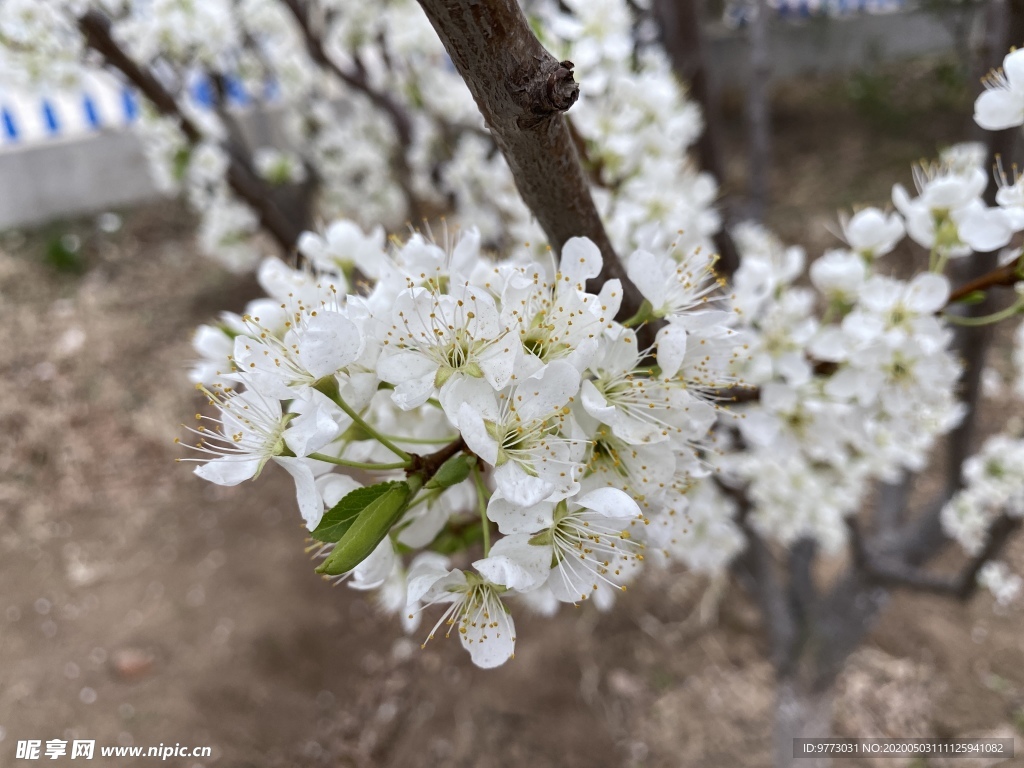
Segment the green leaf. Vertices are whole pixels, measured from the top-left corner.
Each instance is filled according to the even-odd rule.
[[[354,495],[366,491],[379,491],[374,494],[361,494],[352,506],[359,507],[356,517],[347,527],[327,559],[316,569],[318,573],[337,575],[350,571],[370,555],[377,546],[388,534],[391,528],[405,510],[413,489],[405,482],[389,482],[354,491],[346,496],[339,505]]]
[[[426,489],[445,489],[462,482],[467,479],[476,460],[476,456],[468,456],[464,454],[458,454],[445,461],[430,480],[425,485]]]
[[[324,515],[319,524],[310,534],[316,540],[329,543],[338,542],[349,529],[361,511],[383,494],[392,486],[405,484],[398,482],[388,482],[367,487],[355,489],[345,496]]]

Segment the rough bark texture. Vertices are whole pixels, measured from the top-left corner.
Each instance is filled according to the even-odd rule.
[[[419,0],[455,66],[467,84],[512,172],[521,197],[536,217],[556,252],[573,236],[587,236],[601,249],[605,265],[594,285],[598,287],[609,279],[621,279],[625,291],[621,318],[633,315],[643,300],[628,279],[603,227],[563,114],[578,98],[579,89],[574,80],[572,62],[558,62],[534,36],[516,0]]]

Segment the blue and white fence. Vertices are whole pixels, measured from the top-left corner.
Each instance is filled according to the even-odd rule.
[[[125,85],[112,75],[102,72],[90,72],[85,77],[81,86],[73,90],[44,92],[14,90],[0,86],[0,146],[32,144],[54,138],[73,138],[101,130],[123,128],[139,118],[140,98],[133,89]],[[196,75],[188,84],[188,98],[201,107],[212,108],[214,97],[212,85],[206,77]],[[229,78],[226,83],[226,101],[232,108],[244,108],[251,105],[253,100],[238,79]],[[267,87],[264,97],[273,101],[273,88]]]
[[[0,88],[0,144],[5,146],[31,144],[54,138],[72,138],[106,128],[116,129],[128,125],[138,117],[138,98],[131,89],[123,85],[113,77],[100,73],[90,73],[79,88],[67,91],[35,92]]]
[[[908,8],[907,0],[768,0],[767,4],[769,8],[780,20],[802,20],[818,17],[846,17],[858,15],[873,15],[894,13]],[[749,0],[729,0],[725,6],[722,19],[726,26],[734,29],[744,26],[751,19],[754,3]]]

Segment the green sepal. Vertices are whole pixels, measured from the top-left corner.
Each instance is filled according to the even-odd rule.
[[[423,486],[428,489],[445,489],[458,484],[467,479],[476,461],[476,457],[459,454],[445,461],[430,480]]]
[[[552,529],[548,528],[535,535],[528,540],[529,545],[542,546],[552,546],[554,541],[554,535]]]
[[[434,387],[440,389],[451,377],[455,372],[455,370],[449,366],[445,365],[441,365],[436,372],[434,382]]]
[[[366,496],[360,496],[360,508],[354,520],[340,538],[328,558],[315,570],[319,573],[338,575],[350,571],[368,557],[386,536],[405,510],[412,491],[407,482],[389,482],[351,492],[345,498],[361,491],[380,490],[375,494],[369,494],[372,498],[366,502]]]
[[[320,379],[313,383],[313,388],[320,392],[337,404],[340,397],[340,388],[336,377],[331,374]]]

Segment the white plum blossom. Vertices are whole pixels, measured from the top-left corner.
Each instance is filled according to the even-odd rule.
[[[457,421],[458,405],[449,404],[448,394],[463,378],[483,379],[495,390],[502,390],[511,380],[516,360],[522,353],[518,337],[502,325],[496,304],[488,294],[453,274],[449,292],[442,294],[432,289],[413,287],[399,295],[394,306],[393,323],[384,340],[385,346],[378,364],[381,379],[395,386],[393,397],[400,407],[408,409],[420,406],[437,393],[450,418]]]
[[[904,237],[905,229],[901,218],[895,213],[886,214],[878,209],[869,207],[859,211],[851,217],[841,217],[843,235],[844,239],[853,251],[870,260],[890,253],[899,241]]]
[[[993,71],[984,81],[985,89],[976,100],[974,110],[974,118],[976,123],[985,130],[1000,130],[1024,125],[1024,50],[1014,50],[1005,57],[1001,69]]]
[[[492,668],[503,664],[514,656],[516,638],[514,622],[502,599],[509,592],[505,586],[492,583],[476,573],[457,570],[448,571],[434,563],[409,573],[408,600],[412,603],[422,602],[424,607],[440,604],[448,606],[429,634],[427,640],[432,639],[440,626],[447,624],[446,637],[454,629],[476,665],[483,668]]]
[[[1008,244],[1014,231],[1015,220],[1003,208],[987,208],[980,197],[987,185],[988,175],[978,166],[964,168],[947,163],[914,166],[914,179],[920,196],[912,199],[903,186],[897,183],[893,188],[893,202],[904,218],[908,235],[921,246],[934,250],[946,257],[963,257],[974,251],[994,251]]]
[[[571,501],[543,502],[524,509],[496,496],[488,507],[488,516],[506,536],[491,551],[491,558],[505,556],[516,562],[526,564],[534,582],[519,587],[525,591],[546,583],[556,601],[574,603],[586,599],[603,585],[619,590],[630,573],[630,566],[641,558],[642,545],[631,538],[630,523],[642,517],[637,503],[621,490],[606,487],[596,489],[580,495]]]
[[[569,416],[568,403],[580,389],[580,374],[574,367],[564,361],[554,361],[505,392],[488,392],[474,386],[461,387],[456,393],[462,401],[458,413],[458,425],[468,446],[484,461],[495,468],[494,476],[498,494],[517,504],[532,505],[554,494],[565,496],[575,492],[581,453],[577,441],[560,435]]]
[[[980,570],[978,574],[978,582],[991,592],[997,603],[1001,606],[1007,606],[1016,600],[1024,587],[1024,579],[1019,575],[1013,572],[1005,562],[997,561],[988,561]]]
[[[302,458],[331,441],[338,433],[332,420],[323,418],[314,404],[309,410],[312,418],[294,418],[294,414],[284,414],[279,400],[251,388],[241,392],[223,389],[210,391],[204,388],[203,392],[220,412],[219,418],[198,415],[199,426],[189,430],[201,437],[194,450],[211,457],[195,469],[195,475],[219,485],[233,486],[259,475],[269,460],[285,468],[295,481],[299,510],[311,530],[318,523],[323,507],[309,462]]]

